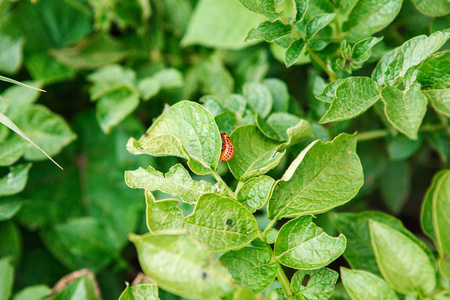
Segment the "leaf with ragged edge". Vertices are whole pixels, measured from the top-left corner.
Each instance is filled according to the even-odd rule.
[[[258,113],[263,118],[267,117],[271,110],[273,103],[272,95],[269,90],[264,84],[258,83],[246,83],[243,88],[243,95],[247,100],[250,107],[254,111]]]
[[[450,118],[450,51],[438,53],[427,58],[418,69],[416,80],[421,84],[421,90],[428,98],[436,111]]]
[[[336,91],[336,96],[332,101],[329,109],[319,122],[322,124],[330,122],[351,119],[361,114],[371,107],[375,102],[379,100],[380,96],[379,94],[380,88],[370,77],[349,77],[337,86]],[[332,94],[332,91],[327,90],[326,92]]]
[[[208,246],[212,252],[223,252],[242,247],[250,243],[257,236],[257,224],[255,219],[251,213],[240,203],[230,198],[221,196],[214,194],[205,194],[200,197],[195,208],[193,213],[184,219],[184,228],[201,243]]]
[[[432,218],[435,237],[435,244],[439,254],[438,265],[441,272],[445,277],[450,278],[450,264],[449,260],[450,254],[450,239],[449,235],[450,221],[450,171],[448,170],[436,179],[437,181],[434,189],[431,206],[432,214]]]
[[[294,11],[294,22],[301,22],[303,19],[307,10],[308,6],[308,0],[294,0],[293,3],[295,8]]]
[[[377,265],[371,242],[369,226],[369,221],[374,220],[386,224],[405,235],[419,245],[427,254],[429,259],[433,259],[433,254],[421,241],[405,228],[399,220],[390,215],[381,212],[373,211],[368,211],[357,214],[349,213],[331,214],[331,220],[334,226],[347,237],[347,245],[344,256],[347,261],[352,268],[357,269],[365,270],[377,275],[381,275]]]
[[[6,175],[0,179],[0,197],[4,196],[8,196],[16,194],[22,191],[24,188],[28,178],[28,172],[32,164],[21,164],[23,165],[18,165],[10,167],[10,172]]]
[[[99,271],[119,255],[119,247],[113,239],[111,232],[98,220],[92,217],[85,217],[72,219],[41,231],[41,236],[44,243],[48,249],[54,256],[60,260],[63,265],[72,270],[77,270],[83,268],[89,268],[94,272]]]
[[[433,225],[433,215],[432,211],[433,199],[437,184],[442,176],[447,172],[443,170],[435,174],[431,183],[423,200],[421,210],[421,226],[422,230],[428,237],[434,241],[436,237],[435,236]]]
[[[296,62],[299,58],[304,52],[306,45],[305,41],[302,39],[298,39],[290,44],[288,48],[286,50],[284,56],[286,67],[289,67],[296,63]]]
[[[258,129],[256,125],[243,125],[235,129],[231,135],[230,138],[235,148],[235,153],[232,159],[228,161],[228,165],[235,178],[236,178],[240,181],[245,181],[250,178],[264,174],[278,165],[285,152],[278,152],[277,149],[281,144],[268,138]]]
[[[17,118],[16,124],[29,138],[43,149],[48,155],[52,156],[58,154],[67,145],[76,139],[76,135],[70,128],[66,121],[60,116],[52,112],[44,106],[35,104],[27,107]],[[46,159],[48,156],[43,153],[38,149],[33,147],[29,147],[24,154],[25,159],[34,161]]]
[[[138,256],[143,271],[158,284],[158,286],[170,292],[184,297],[195,298],[212,298],[221,297],[233,292],[232,278],[228,271],[208,250],[186,235],[178,234],[172,234],[154,235],[148,234],[140,236],[132,234],[128,237],[137,248]]]
[[[273,178],[266,176],[260,176],[251,178],[244,183],[236,192],[236,197],[238,201],[245,204],[245,205],[252,213],[259,209],[261,209],[267,201],[269,196],[270,191],[275,180]]]
[[[180,164],[171,167],[169,171],[165,175],[161,172],[158,171],[151,166],[148,166],[147,169],[139,168],[138,170],[125,172],[125,182],[132,188],[143,188],[150,191],[159,190],[165,193],[180,197],[184,202],[191,203],[195,203],[202,194],[216,192],[216,188],[211,183],[204,181],[196,181],[192,179],[188,171]]]
[[[203,0],[197,2],[195,10],[189,20],[188,26],[180,45],[187,46],[197,44],[216,48],[235,49],[240,49],[249,46],[254,43],[243,42],[249,30],[258,24],[266,20],[264,17],[251,12],[244,7],[237,1]],[[230,20],[231,15],[236,18],[231,23]]]
[[[405,91],[401,91],[394,87],[385,86],[381,91],[381,98],[384,104],[384,112],[390,124],[409,138],[415,140],[418,138],[417,133],[427,108],[427,97],[421,92],[419,84],[415,84]]]
[[[272,96],[273,102],[273,110],[277,112],[286,112],[288,108],[290,96],[287,84],[283,81],[277,78],[266,78],[263,82],[264,84],[269,90]]]
[[[385,54],[379,62],[372,74],[372,78],[380,84],[384,83],[389,85],[393,85],[399,77],[404,77],[407,72],[410,68],[420,64],[424,60],[442,47],[450,37],[450,29],[439,31],[434,33],[428,37],[424,35],[417,36],[407,41],[400,46]]]
[[[306,40],[309,40],[315,36],[317,32],[318,32],[329,24],[334,18],[336,14],[334,13],[330,13],[332,14],[320,14],[315,16],[310,20],[308,22],[306,26]]]
[[[317,95],[316,98],[321,101],[325,102],[330,103],[335,99],[336,95],[336,91],[340,84],[344,83],[345,79],[338,79],[336,80],[331,82],[327,85],[324,88],[321,94]]]
[[[154,233],[163,232],[170,232],[170,231],[183,229],[184,224],[183,221],[183,214],[178,205],[180,204],[179,200],[173,199],[166,199],[157,201],[151,192],[146,190],[145,192],[146,204],[146,220],[147,226],[150,232]]]
[[[268,213],[270,219],[277,219],[324,212],[347,202],[355,196],[363,184],[363,176],[361,164],[356,152],[356,135],[341,134],[331,142],[325,143],[319,140],[314,142],[307,149],[303,150],[286,171],[281,180],[277,181],[268,204]]]
[[[161,300],[158,296],[158,288],[155,284],[151,283],[147,283],[136,285],[130,287],[128,283],[126,281],[126,288],[122,293],[119,298],[119,300]]]
[[[298,296],[305,297],[300,299],[315,300],[324,300],[328,299],[332,294],[334,290],[335,285],[338,279],[339,275],[336,271],[326,268],[314,270],[298,270],[293,276],[291,280],[292,291]],[[304,282],[306,279],[306,283]]]
[[[275,279],[278,268],[278,263],[271,261],[272,255],[268,250],[261,248],[246,247],[236,251],[229,251],[220,257],[220,261],[226,266],[237,283],[242,286],[251,289],[254,293],[259,293],[266,289],[273,281]]]
[[[245,40],[246,41],[250,41],[254,39],[261,38],[268,42],[272,42],[292,32],[293,29],[291,24],[285,24],[278,20],[274,22],[266,21],[257,25],[257,26],[250,30]]]
[[[371,240],[378,266],[383,277],[388,283],[392,287],[398,292],[404,294],[415,294],[419,293],[425,295],[430,294],[436,286],[436,280],[435,271],[433,265],[426,253],[419,245],[402,233],[385,224],[371,220],[369,223]]]
[[[13,286],[14,274],[14,269],[12,265],[10,263],[10,258],[3,258],[1,259],[0,260],[0,298],[3,299],[9,299],[10,296],[12,291]]]
[[[414,0],[412,1],[419,11],[426,15],[431,16],[437,17],[438,16],[442,16],[446,15],[450,13],[450,3],[446,0]]]
[[[362,63],[366,61],[370,58],[372,52],[372,48],[383,39],[383,37],[379,38],[374,37],[370,37],[370,38],[365,39],[358,42],[353,46],[352,51],[351,59],[356,62],[358,63]]]
[[[266,17],[271,21],[275,21],[281,14],[276,12],[276,4],[274,0],[239,0],[246,8],[253,12],[264,15]]]
[[[343,284],[346,290],[350,296],[353,300],[376,299],[386,299],[399,300],[396,294],[391,288],[383,279],[378,276],[366,271],[360,270],[353,270],[341,267],[341,276]]]
[[[305,215],[292,220],[283,225],[278,234],[275,244],[274,253],[278,261],[282,264],[292,268],[301,269],[315,269],[323,267],[336,259],[344,252],[346,244],[346,239],[342,234],[335,238],[327,235],[322,228],[316,226],[312,221],[312,215]]]
[[[128,141],[127,148],[130,153],[135,154],[147,154],[155,156],[178,156],[188,159],[188,165],[194,173],[201,174],[207,174],[216,169],[220,156],[222,143],[220,137],[219,131],[211,114],[199,104],[188,101],[181,101],[171,107],[159,117],[139,140],[132,138]]]
[[[382,29],[392,22],[399,12],[402,5],[402,0],[360,0],[353,7],[346,21],[342,26],[342,30],[345,34],[345,38],[351,42],[357,41],[369,37],[374,33]]]

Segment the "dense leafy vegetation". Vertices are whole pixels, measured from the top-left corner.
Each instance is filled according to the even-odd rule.
[[[118,1],[71,0],[0,1],[0,71],[1,75],[0,123],[0,299],[264,299],[450,299],[450,124],[450,58],[448,49],[450,34],[450,3],[445,0],[142,0]],[[222,149],[221,132],[229,134],[235,150],[232,160],[219,162]],[[24,136],[55,158],[65,171],[61,171]],[[47,92],[16,85],[8,77]]]

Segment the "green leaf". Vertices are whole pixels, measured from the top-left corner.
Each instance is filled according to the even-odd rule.
[[[212,193],[216,191],[216,188],[211,183],[204,181],[194,181],[187,170],[180,164],[175,164],[165,175],[161,172],[155,170],[152,166],[148,166],[147,169],[140,168],[134,171],[125,171],[125,182],[132,188],[143,188],[150,191],[158,190],[173,196],[179,196],[185,203],[196,203],[200,196],[206,193]]]
[[[262,117],[264,118],[268,116],[271,110],[273,103],[272,95],[270,91],[264,84],[258,83],[246,83],[243,88],[243,94],[245,98],[246,98],[251,109],[256,112]]]
[[[233,112],[238,115],[241,116],[244,114],[247,103],[247,101],[243,96],[236,94],[230,94],[225,105],[226,108],[232,112]]]
[[[69,283],[64,289],[52,297],[51,300],[58,300],[75,299],[80,298],[78,299],[95,300],[100,299],[100,296],[96,293],[98,293],[98,284],[95,278],[93,273],[88,273],[78,278],[74,281]]]
[[[76,70],[95,69],[102,67],[102,66],[118,62],[125,58],[128,54],[126,47],[109,35],[101,34],[86,39],[82,42],[71,48],[57,49],[52,49],[50,52],[60,63]]]
[[[352,51],[351,59],[356,62],[358,63],[362,63],[368,60],[370,57],[372,53],[372,48],[383,39],[383,37],[379,38],[374,37],[370,37],[370,38],[365,39],[358,42],[353,46]]]
[[[306,44],[304,40],[302,39],[298,39],[290,44],[286,51],[285,50],[284,58],[286,66],[287,67],[289,67],[296,63],[299,58],[304,52],[304,51]]]
[[[223,112],[224,112],[224,108],[222,102],[217,97],[209,95],[205,95],[200,98],[199,102],[203,104],[203,107],[209,111],[214,117]]]
[[[17,134],[12,134],[4,141],[0,143],[2,151],[0,153],[0,166],[9,166],[13,164],[22,157],[26,150],[30,145],[25,139],[21,138],[21,136]]]
[[[398,135],[395,137],[388,137],[387,141],[387,145],[389,156],[391,161],[401,161],[406,159],[410,157],[419,149],[423,142],[422,135],[418,135],[418,140],[411,140],[403,135]]]
[[[330,103],[335,99],[336,95],[336,91],[337,89],[341,84],[345,82],[345,79],[339,79],[329,83],[329,84],[325,86],[321,94],[316,96],[317,99],[324,102]]]
[[[251,11],[256,13],[261,14],[268,18],[269,20],[274,21],[280,16],[280,13],[276,13],[276,4],[274,0],[239,0],[245,7]]]
[[[14,222],[11,221],[7,222],[0,222],[0,243],[3,245],[0,249],[0,258],[8,257],[10,259],[9,262],[12,265],[18,266],[21,256],[23,249],[23,243],[20,231],[17,225]]]
[[[387,86],[381,90],[381,98],[384,104],[384,112],[390,124],[409,138],[415,140],[418,138],[417,133],[427,108],[427,100],[424,94],[421,92],[419,84],[415,84],[405,91],[401,91],[396,88]]]
[[[321,268],[323,269],[311,270],[298,270],[293,276],[291,280],[291,284],[293,292],[301,299],[314,300],[324,300],[329,299],[333,292],[334,288],[339,276],[337,272],[327,268]]]
[[[187,46],[197,44],[205,46],[229,49],[240,49],[251,45],[253,43],[248,43],[244,42],[247,32],[266,19],[249,11],[236,1],[206,0],[199,1],[191,18],[185,34],[181,42],[182,46]],[[236,17],[234,21],[230,23],[229,15]]]
[[[381,184],[380,189],[384,202],[388,208],[390,212],[396,215],[400,213],[404,206],[411,191],[411,182],[412,172],[409,161],[402,161],[400,162],[391,162],[387,165],[383,175],[381,178]]]
[[[424,60],[442,47],[450,37],[450,30],[446,30],[440,31],[434,33],[428,37],[424,35],[417,36],[407,41],[400,46],[385,54],[379,62],[372,75],[372,78],[380,84],[384,83],[390,85],[394,85],[398,78],[403,78],[409,69],[419,64]]]
[[[26,67],[34,80],[38,81],[42,83],[49,84],[62,81],[69,80],[75,77],[75,72],[71,69],[60,63],[54,58],[50,56],[45,52],[37,52],[32,54],[25,56],[25,63]]]
[[[76,136],[64,119],[60,116],[52,112],[44,106],[40,105],[31,105],[21,113],[17,120],[16,124],[26,135],[43,149],[48,155],[52,156],[58,154],[67,145],[76,139]],[[46,155],[36,148],[28,148],[24,154],[25,159],[30,160],[42,160],[46,158]]]
[[[272,96],[273,102],[273,110],[276,112],[286,112],[288,109],[290,96],[287,84],[283,81],[277,78],[266,78],[263,82],[264,84],[269,90]]]
[[[260,117],[257,118],[257,124],[259,128],[267,137],[280,141],[284,141],[288,139],[287,130],[292,127],[296,126],[301,121],[307,122],[303,120],[296,116],[288,113],[282,112],[276,112],[272,114],[265,120]]]
[[[155,156],[178,156],[188,159],[188,164],[192,171],[198,174],[207,174],[216,169],[219,159],[222,145],[218,128],[214,121],[213,116],[200,105],[189,101],[181,101],[171,107],[158,118],[147,131],[138,141],[132,138],[128,141],[127,148],[132,154],[147,154]]]
[[[215,121],[220,131],[220,132],[231,133],[236,127],[238,123],[238,117],[235,113],[230,111],[226,111],[219,114],[215,117]]]
[[[252,213],[264,206],[268,199],[272,186],[275,181],[273,178],[266,176],[261,176],[257,177],[253,177],[248,180],[237,190],[236,195],[237,200],[245,205]]]
[[[126,87],[130,90],[134,89],[136,75],[134,71],[123,67],[118,65],[108,65],[98,69],[87,77],[89,81],[93,83],[89,91],[91,99],[91,101],[95,101],[111,92]]]
[[[27,86],[12,86],[8,88],[1,94],[2,98],[9,100],[9,104],[7,110],[5,114],[12,120],[14,121],[23,113],[23,109],[33,103],[38,99],[40,95],[39,91],[44,91],[40,89],[41,85],[40,83],[33,81],[24,81],[24,83],[19,84],[24,84]],[[16,85],[20,82],[14,82]]]
[[[19,200],[8,198],[10,199],[2,199],[0,202],[0,221],[4,221],[10,219],[16,214],[18,213],[22,206],[22,201],[17,201]]]
[[[151,192],[146,190],[145,192],[146,204],[146,220],[147,226],[150,232],[154,233],[163,232],[182,229],[184,225],[183,220],[183,214],[178,205],[181,203],[175,199],[168,199],[156,201],[155,198]]]
[[[331,142],[325,143],[319,140],[311,144],[304,150],[299,155],[289,167],[281,179],[275,185],[268,206],[269,219],[275,219],[320,213],[327,211],[334,207],[344,204],[354,197],[363,184],[363,175],[360,161],[356,153],[356,139],[354,135],[341,134]]]
[[[433,194],[431,207],[434,232],[435,236],[435,244],[439,254],[438,265],[441,272],[445,277],[450,278],[450,264],[448,258],[450,255],[450,238],[448,235],[448,230],[450,227],[450,171],[447,171],[438,177],[435,184]]]
[[[0,34],[0,72],[9,74],[13,74],[17,72],[21,65],[23,60],[23,56],[22,51],[23,53],[24,39],[22,38],[12,38],[7,35]]]
[[[386,224],[405,235],[416,243],[426,252],[430,259],[432,259],[433,255],[430,250],[427,249],[425,245],[418,240],[412,233],[405,229],[401,222],[392,216],[376,211],[367,211],[359,214],[347,213],[332,214],[332,222],[340,232],[346,236],[347,240],[347,247],[344,256],[352,268],[357,269],[365,270],[377,275],[381,275],[377,265],[374,252],[371,244],[371,240],[369,228],[369,221],[374,220]]]
[[[312,221],[312,215],[305,215],[292,220],[283,225],[279,232],[275,245],[274,252],[277,260],[282,264],[292,268],[301,269],[316,269],[327,265],[336,259],[344,252],[346,245],[346,239],[342,234],[336,238],[328,236],[321,228],[316,226]]]
[[[14,270],[9,261],[11,259],[7,258],[4,258],[0,259],[0,298],[5,300],[9,298],[11,294],[13,286],[14,274]]]
[[[160,92],[161,86],[160,82],[154,78],[150,76],[151,77],[146,77],[139,81],[137,87],[143,100],[146,101],[156,95]]]
[[[77,270],[83,268],[88,268],[94,272],[99,271],[119,255],[118,250],[118,246],[112,236],[110,231],[102,224],[98,220],[91,217],[85,217],[70,220],[64,223],[57,224],[53,227],[43,231],[41,235],[45,245],[55,257],[59,259],[66,267],[72,270]]]
[[[259,293],[266,289],[273,281],[275,279],[278,268],[278,263],[271,261],[272,255],[268,250],[261,248],[246,247],[236,251],[229,251],[220,257],[220,261],[226,266],[237,283],[242,286],[251,289],[254,293]]]
[[[254,39],[261,38],[268,42],[272,42],[292,32],[293,29],[291,24],[285,24],[279,20],[274,22],[266,21],[257,25],[257,26],[250,30],[245,40],[246,41],[250,41]]]
[[[293,4],[294,4],[295,9],[294,11],[295,19],[294,17],[294,22],[301,22],[303,19],[307,10],[308,6],[308,0],[294,0]]]
[[[391,288],[383,279],[378,276],[366,271],[360,270],[353,270],[341,267],[340,272],[341,270],[342,281],[345,288],[348,293],[353,300],[373,299],[386,299],[399,300],[396,294]]]
[[[208,59],[203,59],[200,63],[198,67],[199,77],[200,82],[202,86],[202,92],[205,94],[210,94],[216,96],[220,99],[224,99],[228,97],[233,91],[234,87],[234,79],[224,64],[223,58],[220,54],[220,52],[215,52],[217,53],[211,55]]]
[[[359,0],[353,7],[345,23],[343,24],[342,29],[345,33],[345,38],[351,42],[357,41],[369,37],[374,33],[382,29],[392,22],[399,12],[402,5],[402,0]]]
[[[170,292],[184,297],[199,298],[210,298],[221,297],[233,291],[232,280],[228,271],[209,251],[186,235],[164,234],[166,235],[154,235],[148,234],[140,236],[134,234],[130,234],[129,238],[136,246],[141,267],[145,273],[157,283],[159,287]]]
[[[428,98],[436,111],[450,118],[450,52],[446,52],[438,53],[427,58],[418,69],[417,78],[417,82],[421,84],[421,90]]]
[[[334,19],[336,14],[334,13],[330,13],[332,14],[320,14],[315,16],[310,20],[309,21],[306,26],[306,40],[309,40],[313,38],[316,34],[318,32],[329,24]]]
[[[10,172],[6,175],[0,179],[0,197],[5,196],[13,195],[21,192],[25,187],[28,177],[28,172],[32,164],[23,164],[21,165],[17,165],[9,168]]]
[[[377,84],[368,77],[349,77],[337,86],[335,93],[335,98],[333,99],[330,107],[326,113],[319,122],[320,124],[336,121],[351,119],[363,113],[379,100],[380,96],[379,94],[380,88]],[[332,93],[331,91],[327,90],[326,93]]]
[[[126,289],[123,291],[118,300],[161,300],[158,296],[158,288],[155,284],[149,283],[141,284],[130,287],[128,283],[126,283],[127,285]]]
[[[200,197],[195,208],[193,213],[184,219],[185,224],[184,228],[201,243],[208,246],[212,252],[223,252],[242,247],[250,243],[257,236],[257,224],[255,219],[251,213],[242,205],[238,202],[227,197],[223,197],[215,194],[205,194]]]
[[[378,266],[384,278],[397,292],[405,294],[416,294],[418,293],[426,295],[430,294],[436,286],[436,278],[433,264],[419,245],[402,233],[385,224],[371,220],[369,225],[372,245]]]
[[[250,178],[264,174],[278,165],[285,152],[276,152],[280,144],[265,137],[255,125],[244,125],[235,129],[231,135],[230,138],[235,148],[235,153],[232,159],[228,161],[228,165],[235,178],[236,178],[240,181],[245,181]]]
[[[434,241],[436,239],[434,230],[433,225],[433,212],[432,210],[433,200],[437,184],[440,182],[440,178],[446,173],[446,170],[442,170],[435,175],[431,183],[423,200],[421,210],[421,226],[423,231],[428,237]]]
[[[425,15],[437,17],[438,16],[442,16],[446,15],[450,13],[450,4],[448,1],[444,0],[415,0],[411,1],[413,2],[417,9]]]
[[[174,68],[168,68],[160,70],[153,75],[153,78],[157,80],[159,82],[162,89],[168,89],[182,87],[184,83],[183,81],[183,77],[180,71]]]
[[[34,285],[25,288],[16,293],[12,299],[13,300],[39,300],[44,299],[49,296],[51,295],[52,291],[53,290],[45,285]]]

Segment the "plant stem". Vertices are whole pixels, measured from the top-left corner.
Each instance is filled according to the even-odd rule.
[[[330,70],[329,69],[325,62],[315,53],[307,46],[305,48],[309,53],[310,57],[314,59],[322,68],[327,74],[331,82],[337,79],[336,74]]]
[[[380,130],[377,130],[359,133],[357,135],[357,140],[358,142],[376,139],[385,137],[389,135],[389,134],[388,130],[384,129]]]
[[[234,193],[217,173],[218,172],[213,171],[212,174],[216,181],[223,184],[226,190],[230,197],[231,197],[236,200],[236,197]]]

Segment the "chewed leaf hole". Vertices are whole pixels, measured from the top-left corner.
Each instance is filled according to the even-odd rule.
[[[307,286],[310,279],[310,275],[308,274],[306,274],[302,281],[302,286],[306,287]]]
[[[229,229],[233,229],[234,226],[233,225],[234,221],[232,219],[228,219],[226,222],[227,226],[228,224]]]

